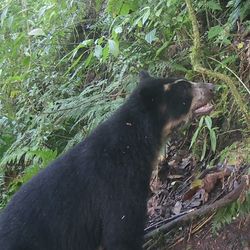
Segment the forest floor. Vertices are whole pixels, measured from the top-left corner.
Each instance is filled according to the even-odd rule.
[[[226,225],[215,234],[211,233],[211,223],[204,226],[201,230],[194,234],[189,237],[187,236],[185,237],[189,240],[183,240],[171,248],[173,250],[250,250],[250,215],[246,218],[238,218],[233,222],[227,225]]]
[[[202,250],[250,250],[250,216],[246,217],[236,217],[228,224],[213,230],[215,225],[214,218],[217,209],[230,205],[233,201],[244,202],[247,193],[249,189],[249,164],[242,160],[242,154],[243,150],[239,153],[239,146],[235,152],[236,157],[233,163],[226,160],[219,162],[212,166],[207,167],[208,158],[203,161],[198,161],[190,151],[187,141],[182,138],[174,137],[176,138],[169,141],[160,163],[153,173],[151,184],[151,194],[148,204],[148,213],[149,219],[145,231],[145,239],[144,250],[151,250],[169,249],[178,250],[189,250],[193,249]],[[231,157],[234,154],[230,152]]]

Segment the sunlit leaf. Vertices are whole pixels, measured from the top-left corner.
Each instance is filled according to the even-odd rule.
[[[203,183],[204,182],[200,179],[196,179],[192,181],[191,184],[191,188],[190,186],[191,189],[196,187],[200,187],[198,188],[202,187]]]
[[[212,120],[210,116],[206,116],[205,118],[205,122],[209,130],[210,129],[212,128]]]
[[[204,120],[204,116],[202,116],[199,122],[199,128],[201,128],[203,124]]]
[[[29,32],[28,33],[29,36],[45,36],[45,35],[44,31],[40,28],[35,28],[37,29],[34,29]]]
[[[225,29],[221,26],[217,25],[218,26],[211,27],[208,32],[208,39],[211,39],[221,34],[224,30]]]
[[[119,43],[116,41],[109,39],[108,41],[110,53],[114,55],[115,56],[117,56],[119,53]]]
[[[200,160],[201,162],[204,158],[206,153],[207,144],[207,141],[206,136],[203,142],[202,152]]]
[[[101,46],[100,45],[96,45],[95,47],[94,54],[98,59],[100,59],[102,55],[102,50],[103,50]]]
[[[106,45],[103,50],[103,52],[102,50],[103,55],[102,59],[105,61],[106,61],[109,55],[109,47],[110,46]]]
[[[121,26],[117,26],[118,27],[115,27],[114,31],[116,31],[114,32],[118,34],[122,33],[122,27]]]
[[[214,0],[212,1],[208,1],[207,3],[207,7],[212,10],[212,11],[221,10],[221,6],[220,6],[219,2],[218,2]]]
[[[17,97],[21,91],[17,90],[12,90],[10,94],[10,97],[13,98]]]
[[[213,152],[215,152],[217,143],[216,135],[214,130],[212,129],[213,130],[209,130],[210,135],[211,147]]]
[[[150,32],[146,34],[145,39],[149,44],[150,44],[158,38],[155,36],[156,33],[156,29],[151,30]]]
[[[6,18],[8,11],[8,7],[7,7],[2,10],[0,11],[2,12],[1,15],[0,20],[1,18],[1,28],[3,26],[5,18]]]
[[[142,18],[142,24],[146,24],[145,23],[148,19],[150,15],[150,9],[148,8],[146,12],[144,14]]]
[[[130,9],[130,5],[128,3],[124,3],[121,8],[120,11],[120,13],[118,14],[123,15],[127,15],[129,13]]]
[[[160,16],[162,11],[163,11],[163,8],[161,8],[155,13],[156,17],[159,17]]]
[[[195,132],[193,136],[192,137],[190,145],[189,149],[190,148],[191,148],[196,141],[199,133],[200,131],[199,127]]]
[[[84,62],[85,67],[88,67],[92,59],[94,53],[92,51],[88,56],[86,60],[85,59],[85,64]]]

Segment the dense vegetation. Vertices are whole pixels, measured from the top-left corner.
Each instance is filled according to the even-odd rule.
[[[88,1],[78,0],[66,1],[2,0],[0,4],[0,87],[0,182],[1,190],[0,207],[3,207],[20,185],[28,180],[49,162],[86,136],[91,130],[121,104],[137,83],[138,73],[141,69],[148,69],[153,75],[162,76],[170,75],[183,76],[191,80],[215,82],[216,86],[215,112],[210,116],[203,117],[197,125],[191,125],[189,129],[193,135],[190,139],[192,149],[197,158],[211,164],[225,158],[230,150],[240,147],[244,160],[249,162],[249,145],[250,45],[249,41],[250,35],[250,2],[241,0],[222,1],[212,0],[192,1],[193,17],[187,6],[188,1],[168,0],[154,1],[130,0]],[[194,18],[198,20],[199,26],[198,40],[193,36]],[[218,73],[210,75],[210,71]]]

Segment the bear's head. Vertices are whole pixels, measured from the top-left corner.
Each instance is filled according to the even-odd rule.
[[[138,91],[146,112],[151,113],[154,117],[154,119],[158,119],[161,124],[162,122],[162,128],[165,136],[171,133],[172,129],[191,120],[196,116],[208,114],[213,110],[213,106],[210,102],[213,96],[213,85],[210,83],[197,83],[189,81],[183,78],[155,78],[149,75],[146,71],[140,72],[140,83],[138,89]]]

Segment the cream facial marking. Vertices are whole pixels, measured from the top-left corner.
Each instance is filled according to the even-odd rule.
[[[186,81],[188,80],[183,79],[179,79],[173,82],[175,83],[172,84],[175,84],[179,82]]]
[[[164,91],[169,91],[171,87],[170,84],[165,84],[164,87]]]
[[[172,85],[178,83],[178,82],[187,81],[184,79],[179,79],[177,80],[172,83],[166,84],[164,85],[164,89],[165,91],[169,91]]]

